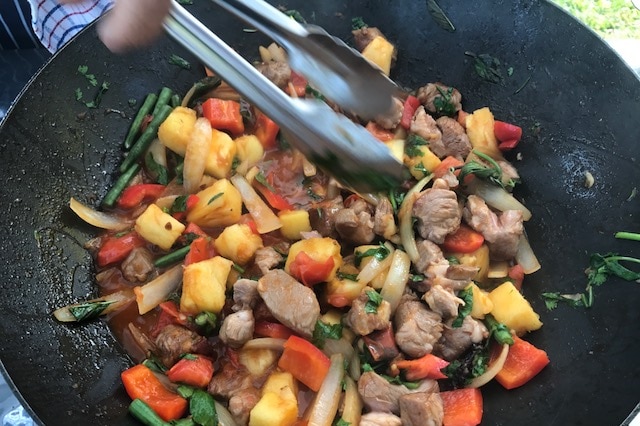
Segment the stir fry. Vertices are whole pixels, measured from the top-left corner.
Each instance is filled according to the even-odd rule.
[[[429,83],[395,101],[395,113],[362,124],[407,167],[407,181],[385,193],[357,194],[341,186],[289,145],[276,124],[212,74],[195,84],[181,101],[168,87],[147,97],[127,136],[121,175],[98,211],[72,198],[70,206],[83,220],[106,231],[86,245],[95,257],[100,298],[59,308],[54,314],[60,322],[81,321],[104,315],[136,364],[122,373],[122,382],[132,401],[129,412],[145,424],[247,425],[472,425],[481,423],[483,409],[481,387],[494,379],[508,390],[526,384],[550,362],[545,352],[524,339],[543,324],[521,292],[524,277],[540,268],[523,230],[532,213],[511,194],[521,178],[503,154],[516,148],[522,136],[522,128],[495,119],[489,108],[464,112],[461,92],[440,82]],[[276,45],[261,48],[260,71],[291,96],[329,100],[288,67],[286,54]],[[389,74],[396,50],[378,29],[364,26],[354,31],[355,43],[365,57]]]

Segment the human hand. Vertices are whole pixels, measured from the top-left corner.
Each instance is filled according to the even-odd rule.
[[[114,8],[101,20],[98,26],[98,34],[103,43],[113,52],[122,52],[148,44],[154,40],[162,31],[163,21],[169,10],[171,0],[115,0]],[[60,0],[61,3],[79,3],[84,0]]]

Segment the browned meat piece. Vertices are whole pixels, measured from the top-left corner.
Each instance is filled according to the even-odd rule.
[[[420,240],[417,244],[419,259],[415,264],[416,270],[421,273],[425,273],[431,265],[448,264],[448,262],[444,257],[443,253],[439,246],[428,240]]]
[[[255,321],[252,311],[248,309],[238,311],[226,316],[220,328],[219,335],[220,339],[229,346],[236,349],[242,346],[253,337]]]
[[[392,326],[390,324],[388,327],[382,330],[376,331],[364,336],[363,337],[363,341],[366,347],[369,351],[374,361],[389,360],[396,358],[400,353],[398,348],[395,342],[395,338]]]
[[[437,244],[443,243],[446,235],[455,231],[459,228],[462,216],[462,212],[458,203],[457,196],[455,192],[448,189],[448,185],[440,179],[436,179],[432,187],[427,189],[421,193],[415,202],[412,211],[413,216],[417,218],[418,233],[424,238],[428,239]]]
[[[472,147],[469,139],[464,128],[454,119],[446,116],[444,116],[437,119],[436,122],[442,134],[442,144],[444,148],[444,152],[438,153],[431,149],[438,157],[443,158],[447,156],[452,156],[462,160],[466,158],[471,151]]]
[[[301,231],[300,234],[301,238],[304,239],[319,238],[323,238],[322,234],[321,234],[317,231],[314,230],[310,231]]]
[[[510,180],[516,182],[520,181],[520,177],[515,167],[509,162],[505,160],[496,160],[496,162],[500,167],[502,171],[503,177],[503,181],[506,185]]]
[[[466,287],[469,283],[476,275],[479,269],[480,268],[464,265],[435,264],[429,267],[425,273],[426,283],[430,286],[441,286],[446,289],[457,291],[461,290]]]
[[[335,229],[343,240],[353,244],[359,245],[371,243],[376,235],[373,233],[374,223],[372,216],[372,208],[368,203],[361,199],[357,199],[348,207],[337,211],[335,215]]]
[[[363,400],[364,405],[369,411],[378,412],[384,412],[396,414],[400,414],[399,399],[401,396],[413,393],[426,392],[439,392],[438,383],[434,380],[422,380],[417,388],[411,390],[403,385],[395,385],[390,383],[385,379],[373,371],[369,371],[362,374],[358,382],[358,390]]]
[[[372,287],[365,286],[358,297],[352,303],[351,307],[346,316],[345,321],[354,332],[360,335],[366,335],[376,330],[381,330],[387,328],[390,324],[390,319],[391,311],[389,303],[383,299],[375,312],[368,313],[366,307],[370,300],[369,292],[373,292],[378,293]]]
[[[381,197],[374,214],[374,233],[382,237],[387,240],[391,240],[393,236],[397,234],[398,230],[395,220],[393,208],[391,203],[387,197]]]
[[[344,208],[343,200],[341,196],[339,196],[333,199],[324,201],[316,205],[311,209],[309,211],[309,216],[311,227],[318,232],[324,237],[331,237],[335,238],[338,236],[335,227],[335,216],[338,211]]]
[[[423,300],[427,303],[431,310],[441,316],[443,320],[446,320],[453,317],[457,317],[458,313],[458,306],[465,304],[460,298],[456,297],[452,290],[446,289],[439,285],[433,285],[423,296]]]
[[[160,331],[155,340],[157,355],[165,366],[169,368],[175,364],[183,354],[200,352],[203,344],[206,344],[206,339],[198,334],[184,327],[172,324],[169,324]]]
[[[473,343],[479,343],[488,337],[489,334],[487,329],[482,322],[476,320],[470,316],[466,316],[461,327],[456,328],[451,326],[450,321],[445,325],[442,335],[440,339],[433,349],[433,353],[441,357],[446,360],[451,361],[461,356],[466,350],[470,348]]]
[[[432,351],[433,347],[441,337],[443,327],[441,317],[437,314],[429,310],[425,304],[418,300],[412,295],[404,294],[394,316],[394,323],[396,326],[396,343],[404,353],[413,358],[419,358]]]
[[[378,36],[383,36],[382,32],[376,27],[366,27],[351,31],[354,38],[354,43],[357,49],[361,52]]]
[[[260,390],[253,388],[249,388],[238,392],[229,398],[228,407],[231,414],[234,418],[239,426],[248,426],[251,409],[252,410],[261,398],[261,394]]]
[[[428,393],[424,392],[420,393],[413,393],[401,396],[399,400],[400,413],[403,426],[441,426],[443,421],[444,412],[443,407],[443,403],[439,393],[435,392]]]
[[[474,195],[470,195],[463,211],[463,215],[466,222],[475,230],[483,234],[491,253],[492,260],[509,260],[515,257],[519,240],[524,231],[523,224],[523,216],[521,211],[515,210],[510,210],[497,214],[491,211],[483,199]]]
[[[283,324],[298,333],[306,337],[311,337],[320,313],[320,307],[314,291],[300,283],[282,270],[272,270],[263,276],[258,282],[258,292],[274,317]]]
[[[443,84],[438,82],[436,83],[430,83],[418,89],[417,93],[417,97],[428,112],[435,113],[440,113],[442,108],[437,106],[438,103],[443,102],[451,104],[454,111],[458,111],[462,109],[461,102],[461,94],[457,89],[443,85]]]
[[[147,249],[143,247],[139,247],[133,249],[127,258],[122,262],[122,273],[125,278],[126,279],[132,282],[146,282],[156,271],[153,261],[153,254]]]
[[[270,61],[270,62],[258,64],[256,67],[263,75],[277,86],[281,88],[285,88],[290,80],[291,74],[291,70],[289,66],[286,62],[282,62]]]
[[[380,126],[385,129],[395,129],[399,124],[403,114],[404,106],[403,102],[397,98],[393,98],[393,102],[391,110],[387,114],[379,116],[375,118],[375,122]]]
[[[243,278],[236,281],[233,285],[233,296],[234,304],[232,308],[235,311],[239,311],[247,309],[253,309],[260,300],[260,296],[257,290],[258,281]]]
[[[263,275],[278,265],[284,260],[282,256],[271,246],[262,247],[257,250],[255,254],[255,263],[258,267]]]
[[[402,422],[401,418],[391,413],[373,412],[362,414],[359,426],[402,426]]]
[[[426,140],[429,144],[430,149],[437,145],[442,145],[442,134],[438,127],[436,122],[432,116],[426,112],[424,106],[419,106],[412,119],[409,131],[419,136]]]
[[[242,366],[236,366],[230,362],[223,363],[222,369],[215,373],[208,387],[208,392],[213,395],[225,399],[229,401],[229,410],[239,424],[244,425],[248,424],[249,415],[251,410],[257,403],[260,398],[260,387],[265,378],[258,378],[251,376],[249,372]]]

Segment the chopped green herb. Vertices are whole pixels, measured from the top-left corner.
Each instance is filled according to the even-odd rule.
[[[423,274],[410,274],[409,277],[409,281],[412,282],[421,282],[425,280],[425,275]]]
[[[389,192],[389,199],[395,213],[397,213],[401,206],[404,200],[406,193],[407,192],[401,192],[400,188],[397,187],[392,189]]]
[[[207,311],[203,311],[195,316],[193,320],[196,325],[200,328],[201,333],[208,336],[213,334],[217,324],[217,317],[215,313]]]
[[[500,60],[486,53],[477,55],[474,53],[468,51],[464,54],[473,58],[474,58],[474,67],[477,74],[486,81],[493,83],[500,83],[503,79]]]
[[[100,87],[97,93],[92,101],[91,101],[84,104],[89,108],[98,108],[102,100],[102,98],[104,94],[109,88],[109,83],[107,82],[103,82]]]
[[[81,89],[80,88],[76,88],[75,93],[75,97],[76,101],[80,101],[82,99],[83,95],[83,93]]]
[[[359,17],[353,17],[351,21],[352,27],[353,30],[357,30],[365,28],[369,27],[368,26],[364,21],[362,17],[358,16]]]
[[[413,165],[413,170],[417,171],[423,174],[423,176],[426,176],[430,174],[430,173],[426,168],[422,162],[419,162],[419,163],[414,166]]]
[[[87,302],[72,306],[69,307],[69,311],[78,322],[93,319],[98,317],[107,307],[116,301],[101,301]]]
[[[271,184],[268,181],[265,175],[260,171],[255,175],[254,179],[258,182],[266,187],[269,191],[274,192],[275,192],[275,190]]]
[[[409,381],[403,380],[400,376],[400,375],[395,376],[391,376],[384,374],[380,374],[380,376],[387,380],[390,384],[402,385],[411,390],[416,389],[419,387],[420,383],[419,381]]]
[[[296,21],[303,24],[306,24],[307,22],[299,11],[294,9],[290,9],[292,10],[287,10],[283,13],[291,18]]]
[[[472,379],[481,375],[485,372],[488,365],[489,357],[488,345],[478,344],[474,344],[471,349],[464,354],[459,358],[453,361],[446,367],[442,371],[451,381],[455,388],[463,387],[469,383]]]
[[[514,71],[513,67],[508,67],[507,70],[507,74],[508,76],[512,76]]]
[[[210,198],[207,204],[209,205],[210,204],[217,199],[223,196],[225,194],[222,192],[216,194]]]
[[[636,197],[638,192],[636,187],[634,187],[631,192],[629,196],[626,200],[627,202],[631,201]]]
[[[450,265],[458,265],[460,264],[460,260],[456,257],[452,255],[446,258]]]
[[[357,281],[357,278],[358,274],[352,274],[344,273],[340,271],[337,271],[336,276],[338,279],[342,280],[346,280]]]
[[[365,305],[365,313],[372,314],[377,314],[379,307],[383,300],[381,294],[374,290],[369,290],[365,292],[367,293],[368,300]]]
[[[488,329],[490,334],[498,343],[503,344],[507,344],[511,345],[514,343],[513,338],[509,330],[506,325],[497,321],[491,314],[487,314],[484,319],[484,322]]]
[[[153,371],[161,373],[165,373],[168,369],[156,356],[151,355],[150,357],[145,359],[142,363],[144,365]]]
[[[428,146],[429,142],[420,136],[416,134],[412,133],[406,138],[404,151],[407,156],[412,157],[422,157],[423,153],[419,146]]]
[[[218,417],[215,406],[215,402],[212,395],[205,391],[200,389],[195,389],[189,400],[189,410],[191,414],[193,422],[197,425],[204,426],[218,426]]]
[[[514,95],[517,94],[524,89],[531,79],[531,75],[529,76],[528,76],[522,84],[514,91]]]
[[[232,268],[241,274],[244,274],[246,270],[239,265],[234,262],[232,265]]]
[[[548,310],[552,310],[558,307],[558,303],[565,303],[572,307],[579,307],[584,306],[583,299],[584,295],[580,293],[572,294],[561,294],[558,292],[545,292],[540,295],[543,299]]]
[[[487,155],[479,151],[474,150],[473,153],[489,164],[487,165],[474,160],[469,161],[462,166],[458,178],[459,182],[464,182],[465,177],[468,175],[474,175],[481,179],[503,188],[512,188],[516,185],[515,181],[511,180],[505,185],[503,182],[503,174],[502,169],[494,159]]]
[[[307,84],[305,88],[305,92],[308,94],[312,95],[315,98],[319,100],[325,101],[327,99],[321,93],[312,87],[308,84]]]
[[[443,29],[450,32],[456,31],[454,25],[435,0],[427,0],[427,7],[428,11],[436,23]]]
[[[137,100],[135,98],[132,98],[128,99],[128,105],[132,108],[136,106],[137,104]]]
[[[440,86],[436,86],[440,96],[436,96],[433,101],[434,106],[436,110],[436,113],[452,117],[456,113],[456,109],[452,101],[453,87],[448,87],[445,92]]]
[[[351,424],[351,423],[344,420],[343,418],[339,418],[335,423],[334,426],[350,426]]]
[[[452,323],[452,327],[457,328],[461,327],[465,318],[471,313],[473,306],[473,289],[470,287],[460,291],[458,294],[459,298],[464,301],[464,305],[459,306],[458,315]]]
[[[85,77],[89,83],[91,85],[95,87],[98,83],[96,78],[94,74],[92,74],[88,73],[88,66],[84,65],[80,65],[77,69],[79,73]]]
[[[178,66],[184,69],[189,70],[191,69],[191,65],[188,61],[181,57],[175,54],[172,54],[169,58],[168,60],[170,64]]]
[[[323,349],[326,338],[327,339],[339,340],[342,336],[343,325],[339,323],[335,324],[329,324],[322,321],[318,320],[315,325],[313,333],[312,340],[313,344],[319,348]]]
[[[159,184],[166,185],[169,183],[169,179],[168,172],[167,168],[163,166],[156,162],[151,153],[148,153],[145,159],[145,166],[148,171],[154,176],[156,180]]]
[[[390,253],[389,249],[382,243],[377,247],[369,249],[364,252],[360,252],[356,250],[354,253],[355,256],[354,263],[356,267],[359,267],[361,262],[363,258],[372,256],[379,260],[384,260]]]
[[[183,195],[176,197],[176,198],[173,202],[169,210],[169,214],[185,212],[187,208],[187,203],[188,195]]]

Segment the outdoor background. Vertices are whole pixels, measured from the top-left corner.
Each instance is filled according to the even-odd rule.
[[[640,39],[640,10],[634,7],[631,0],[552,0],[597,32],[602,37],[606,39]]]

